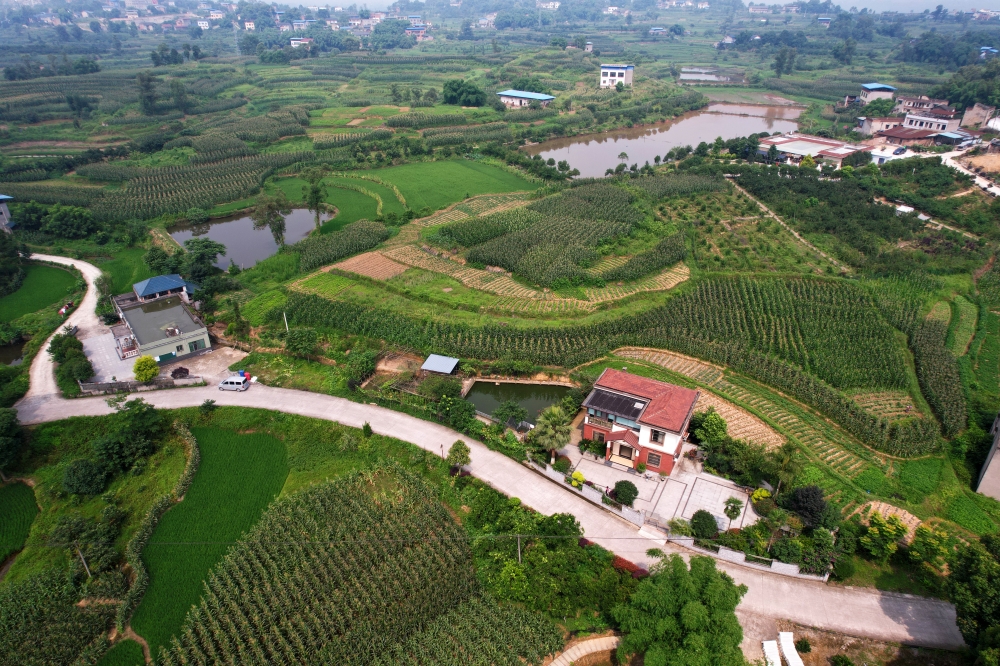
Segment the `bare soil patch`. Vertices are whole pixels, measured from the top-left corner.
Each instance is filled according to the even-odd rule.
[[[330,267],[379,280],[387,280],[406,271],[410,267],[393,260],[377,252],[367,252],[332,265]]]
[[[970,168],[980,167],[991,173],[1000,172],[1000,153],[989,154],[981,155],[969,158],[967,162]]]

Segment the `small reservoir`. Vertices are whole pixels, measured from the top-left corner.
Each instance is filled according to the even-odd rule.
[[[467,394],[466,399],[473,403],[477,411],[491,415],[504,401],[515,400],[528,412],[527,421],[534,424],[539,412],[560,401],[570,391],[572,387],[556,385],[520,383],[498,383],[488,380],[476,381]]]
[[[284,217],[285,227],[282,234],[267,227],[255,228],[254,223],[249,215],[218,219],[203,224],[191,225],[180,225],[169,228],[168,232],[181,245],[190,238],[205,237],[221,243],[227,247],[226,257],[220,257],[216,266],[222,269],[228,268],[231,259],[242,268],[250,268],[258,262],[275,254],[279,249],[278,237],[283,235],[284,243],[289,245],[303,239],[316,227],[314,213],[306,209],[295,209]],[[328,214],[321,214],[320,223],[330,218]]]

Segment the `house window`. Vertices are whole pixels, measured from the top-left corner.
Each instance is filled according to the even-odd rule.
[[[206,345],[204,339],[198,339],[188,344],[190,353],[199,350],[204,349]]]
[[[648,453],[647,458],[647,466],[650,467],[659,468],[661,464],[662,460],[660,454]]]
[[[651,441],[654,442],[659,443],[663,441],[664,433],[656,430],[651,430]]]
[[[605,442],[605,437],[604,433],[599,432],[595,434],[597,435],[597,441],[603,443]]]
[[[177,345],[176,348],[176,353],[182,353],[183,351],[183,345]]]

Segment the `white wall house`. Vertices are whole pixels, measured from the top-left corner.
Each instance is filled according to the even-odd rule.
[[[621,82],[626,86],[632,86],[633,82],[634,65],[628,64],[601,64],[600,88],[609,88],[616,87],[617,83]]]

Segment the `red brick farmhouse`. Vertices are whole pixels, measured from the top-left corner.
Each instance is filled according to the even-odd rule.
[[[584,438],[606,442],[606,460],[632,468],[643,462],[650,471],[669,474],[681,452],[682,441],[699,395],[697,391],[642,377],[626,372],[608,368],[599,377],[583,405],[587,410],[583,434]]]

